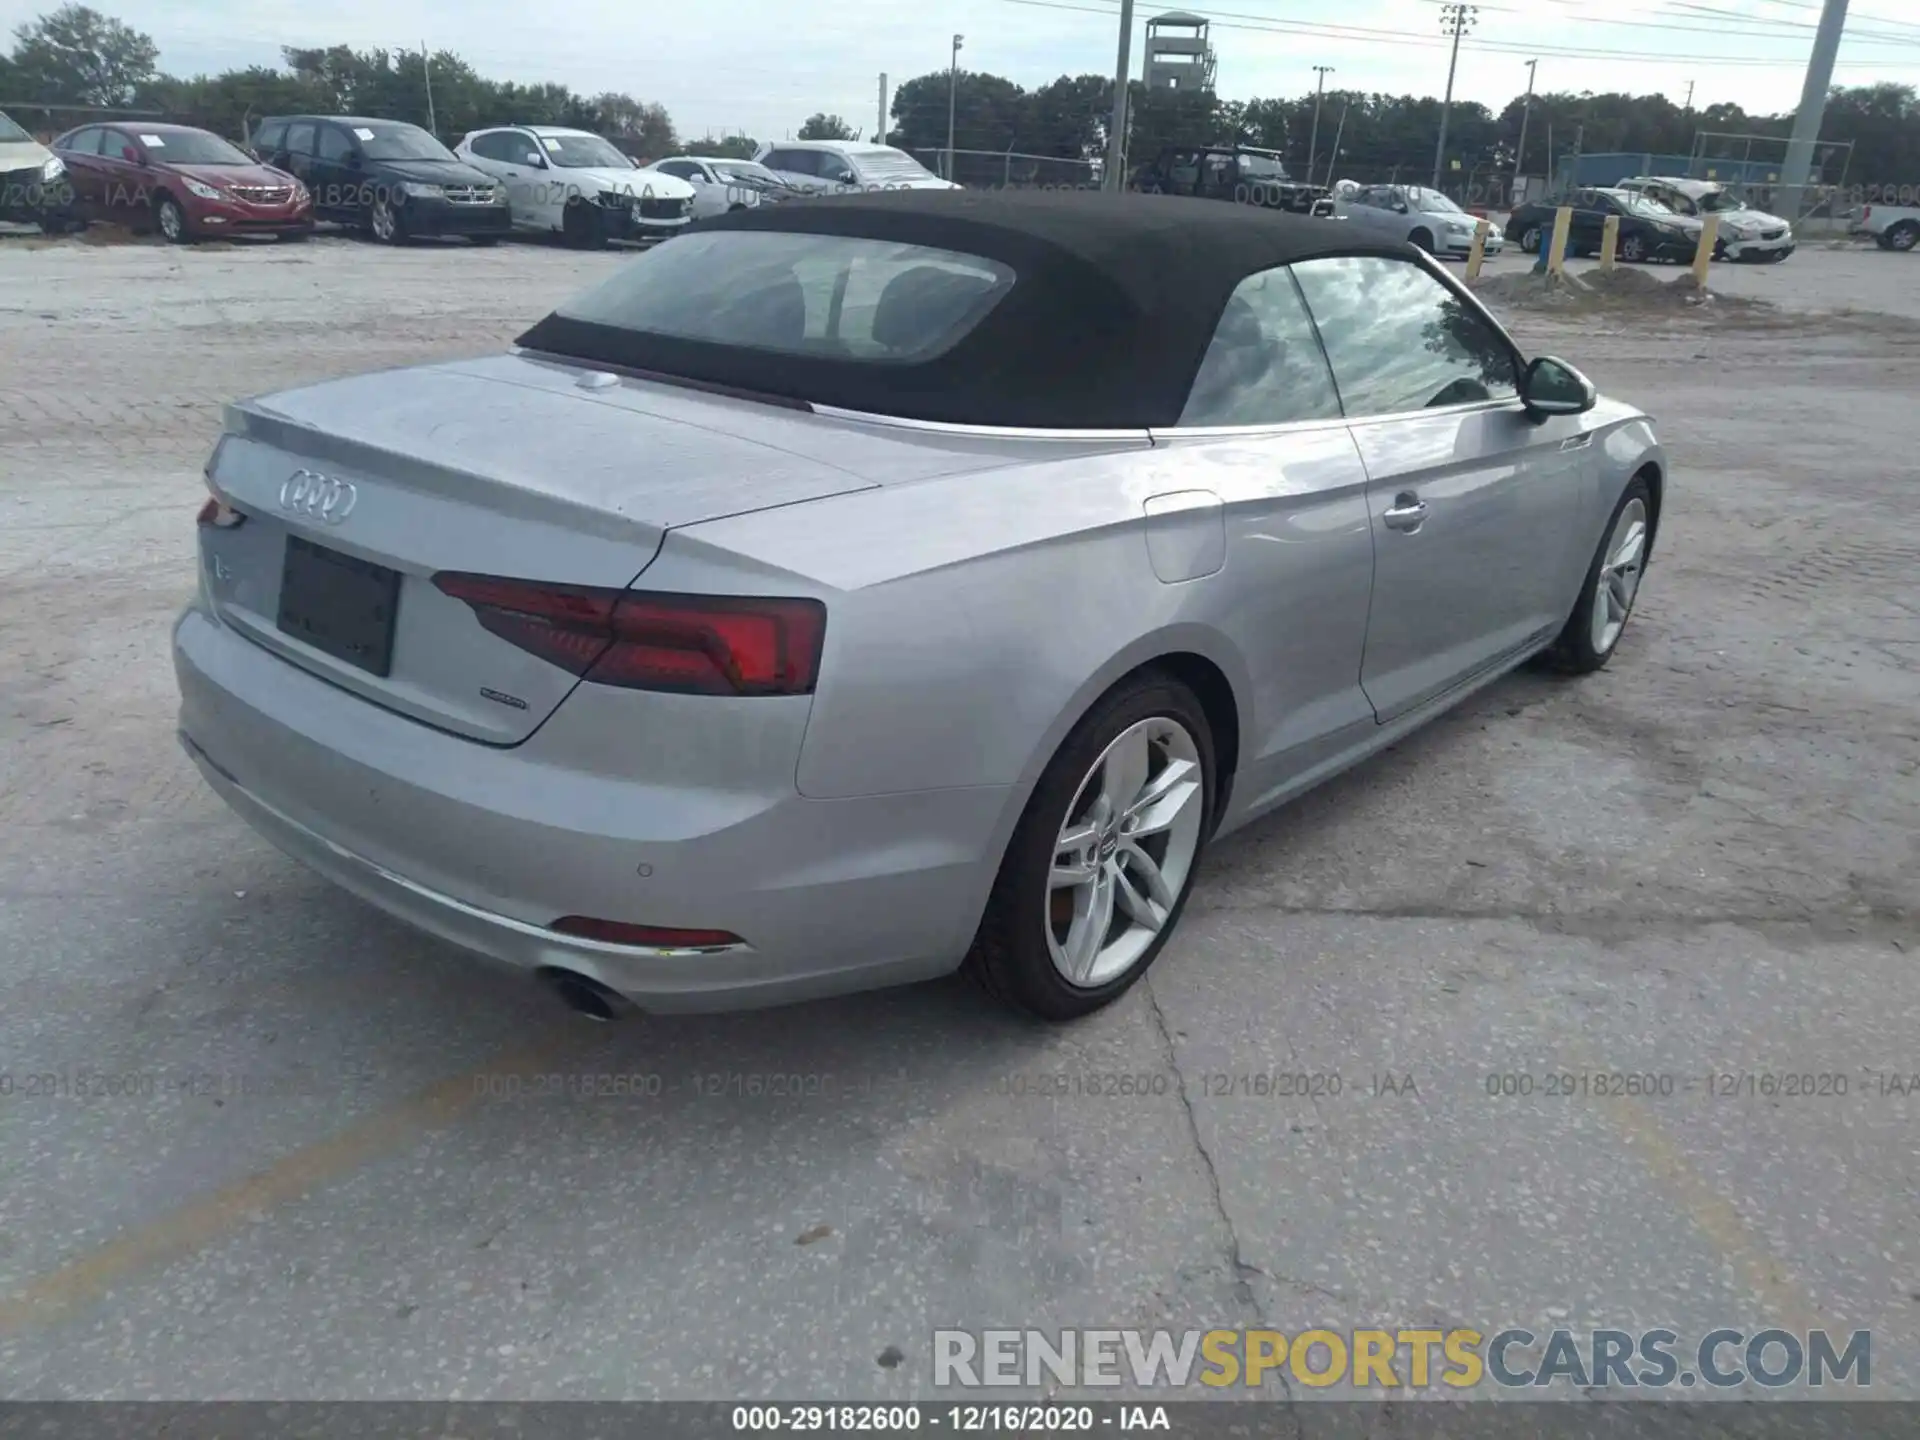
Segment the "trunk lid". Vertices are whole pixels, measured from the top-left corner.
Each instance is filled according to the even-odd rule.
[[[575,369],[539,385],[514,383],[513,356],[484,361],[357,376],[236,404],[206,474],[216,495],[247,517],[237,527],[202,526],[202,586],[213,612],[262,646],[372,702],[473,740],[512,745],[533,732],[579,681],[486,631],[468,606],[434,588],[431,577],[440,571],[466,571],[559,584],[625,588],[652,563],[668,528],[870,488],[875,481],[755,435],[755,421],[792,416],[771,407],[718,401],[675,418],[634,401],[636,387]]]

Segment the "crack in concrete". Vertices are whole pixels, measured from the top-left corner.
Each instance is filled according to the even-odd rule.
[[[1272,1282],[1274,1276],[1245,1260],[1237,1228],[1226,1206],[1217,1167],[1202,1136],[1184,1071],[1180,1063],[1169,1022],[1152,986],[1150,975],[1143,977],[1140,986],[1160,1041],[1164,1058],[1177,1083],[1177,1093],[1187,1124],[1191,1144],[1206,1180],[1213,1209],[1226,1235],[1225,1252],[1232,1278],[1234,1296],[1265,1329],[1271,1324],[1248,1279],[1255,1274]],[[1282,1388],[1290,1408],[1296,1402],[1291,1383],[1284,1372],[1279,1372]],[[1296,1410],[1289,1409],[1297,1440],[1304,1440],[1304,1422]]]

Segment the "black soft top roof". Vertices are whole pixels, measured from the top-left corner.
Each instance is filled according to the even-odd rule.
[[[1227,300],[1246,275],[1327,254],[1415,257],[1409,244],[1358,237],[1342,222],[1276,212],[1268,208],[1168,196],[1082,191],[908,191],[806,199],[734,212],[701,223],[700,233],[741,230],[847,235],[948,249],[1001,262],[1014,271],[1015,283],[980,323],[949,349],[920,364],[878,364],[775,353],[607,326],[551,314],[517,339],[525,348],[758,393],[905,418],[963,424],[1076,429],[1126,429],[1175,424]]]

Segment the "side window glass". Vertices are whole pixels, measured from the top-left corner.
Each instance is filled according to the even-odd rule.
[[[73,136],[66,148],[73,153],[92,155],[98,155],[102,132],[97,128],[88,128],[79,131]]]
[[[1295,284],[1284,267],[1247,276],[1233,292],[1200,365],[1179,423],[1184,426],[1218,426],[1274,424],[1341,417],[1340,399],[1312,323]]]
[[[351,155],[353,146],[345,132],[334,126],[327,126],[320,129],[318,136],[318,158],[324,161],[343,162]]]
[[[282,148],[287,127],[285,123],[277,121],[264,124],[254,133],[253,147],[263,159],[269,159]]]
[[[1347,415],[1357,417],[1415,411],[1426,408],[1515,398],[1518,391],[1515,358],[1510,344],[1462,299],[1414,262],[1379,257],[1351,256],[1301,262],[1292,268],[1325,344]]]
[[[291,156],[310,156],[313,152],[316,126],[310,122],[292,124],[288,130],[285,148]]]

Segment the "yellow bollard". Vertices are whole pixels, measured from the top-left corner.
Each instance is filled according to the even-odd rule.
[[[1692,274],[1697,289],[1703,290],[1707,289],[1708,273],[1718,236],[1719,217],[1717,213],[1710,212],[1705,215],[1701,236],[1692,265]]]
[[[1614,269],[1620,217],[1616,215],[1609,215],[1604,223],[1599,262],[1601,271],[1610,271]]]
[[[1563,206],[1557,210],[1548,259],[1548,272],[1554,274],[1563,274],[1565,255],[1573,212],[1571,207]]]
[[[1480,219],[1477,223],[1467,262],[1466,273],[1468,278],[1476,278],[1480,275],[1485,256],[1485,243],[1491,228],[1490,223],[1484,219]]]

